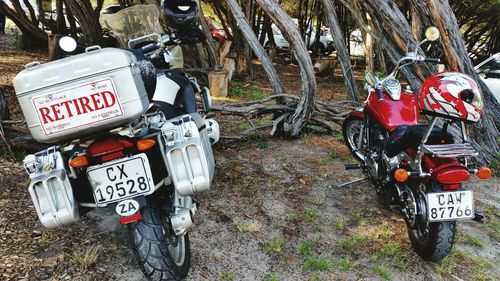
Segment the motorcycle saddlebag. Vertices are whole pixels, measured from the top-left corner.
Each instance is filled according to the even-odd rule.
[[[116,48],[102,48],[95,46],[87,48],[85,53],[43,64],[36,62],[28,64],[25,69],[14,78],[13,82],[17,97],[31,133],[38,142],[51,143],[75,139],[100,131],[111,129],[130,123],[137,118],[147,109],[149,102],[144,77],[156,77],[155,68],[130,51]]]
[[[72,187],[65,170],[63,156],[53,147],[47,150],[39,152],[34,155],[29,155],[23,160],[23,164],[30,177],[31,181],[29,187],[29,192],[37,213],[39,219],[43,226],[50,229],[64,226],[79,220],[79,210],[78,205],[73,194]]]
[[[195,113],[189,115],[185,115],[169,120],[162,126],[163,152],[163,156],[169,173],[172,177],[173,184],[178,192],[183,196],[188,196],[209,190],[214,175],[215,163],[211,147],[209,131],[218,130],[218,126],[214,120],[204,121],[199,114]]]

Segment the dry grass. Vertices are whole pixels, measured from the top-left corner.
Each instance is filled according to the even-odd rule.
[[[90,267],[95,264],[100,254],[104,251],[104,247],[102,245],[98,244],[94,244],[84,249],[79,250],[69,255],[69,258],[70,256],[72,262],[76,264],[78,267],[82,269],[86,269]]]

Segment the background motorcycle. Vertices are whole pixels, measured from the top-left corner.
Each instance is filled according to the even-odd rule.
[[[77,221],[81,215],[94,208],[106,207],[120,216],[120,223],[128,227],[133,248],[142,271],[151,280],[180,280],[188,275],[191,257],[188,231],[192,225],[197,206],[190,196],[210,189],[214,173],[214,159],[210,145],[218,141],[219,131],[217,121],[204,118],[211,105],[210,92],[200,87],[196,80],[173,68],[182,66],[182,55],[179,50],[180,39],[162,32],[158,23],[159,11],[154,5],[137,5],[105,17],[103,25],[111,30],[125,49],[90,47],[84,53],[45,64],[33,63],[13,80],[16,92],[34,138],[42,142],[58,144],[46,150],[26,157],[23,163],[31,179],[29,190],[39,218],[46,228],[60,227]],[[183,20],[196,16],[198,6],[181,6]],[[60,43],[63,50],[74,51],[77,43],[69,38],[62,38]],[[197,112],[196,93],[200,95],[202,106]]]
[[[482,96],[475,82],[469,77],[461,73],[450,71],[433,74],[423,83],[418,98],[410,89],[402,90],[400,82],[396,78],[401,67],[422,62],[439,63],[439,59],[430,58],[417,54],[422,43],[439,40],[439,31],[435,28],[429,28],[426,33],[426,39],[399,61],[393,72],[380,80],[370,73],[366,75],[366,87],[368,95],[363,107],[352,112],[343,122],[343,133],[344,139],[353,156],[362,163],[346,165],[346,169],[362,169],[375,186],[381,202],[386,205],[393,203],[397,204],[405,220],[412,246],[420,256],[427,260],[438,261],[449,254],[454,242],[457,220],[475,218],[473,199],[473,192],[463,186],[469,179],[471,174],[475,174],[482,179],[488,178],[492,173],[488,168],[474,169],[468,158],[478,154],[467,137],[465,123],[476,123],[482,115]],[[433,117],[428,125],[419,125],[419,105],[423,114]],[[452,129],[461,133],[452,135]]]

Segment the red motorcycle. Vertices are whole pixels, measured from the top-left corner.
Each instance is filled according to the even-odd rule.
[[[439,261],[451,252],[454,241],[457,221],[467,219],[479,219],[480,215],[474,212],[473,191],[465,189],[464,185],[474,173],[483,180],[491,176],[491,170],[487,168],[474,169],[468,158],[479,155],[466,135],[465,124],[478,122],[483,113],[483,102],[481,92],[472,78],[459,72],[446,71],[430,75],[423,84],[418,97],[409,89],[402,89],[400,82],[396,78],[401,68],[408,65],[425,62],[439,63],[439,59],[429,58],[418,54],[419,47],[425,42],[439,40],[439,31],[435,28],[429,28],[426,32],[426,39],[419,44],[413,53],[409,51],[406,56],[400,59],[393,72],[383,79],[377,79],[371,72],[366,75],[366,87],[368,95],[363,107],[352,112],[343,122],[343,134],[345,142],[354,156],[361,164],[348,164],[345,169],[363,169],[367,178],[375,185],[381,203],[388,205],[397,205],[405,220],[412,245],[415,250],[422,258],[432,261]],[[419,111],[431,117],[429,124],[425,125],[419,124]]]

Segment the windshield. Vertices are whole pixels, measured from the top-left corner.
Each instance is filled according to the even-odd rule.
[[[159,22],[159,9],[153,4],[149,5],[135,5],[122,10],[114,14],[102,14],[100,18],[100,22],[103,28],[109,29],[118,40],[120,47],[128,47],[128,42],[131,40],[146,36],[147,35],[156,34],[160,36],[163,32],[162,28]]]

